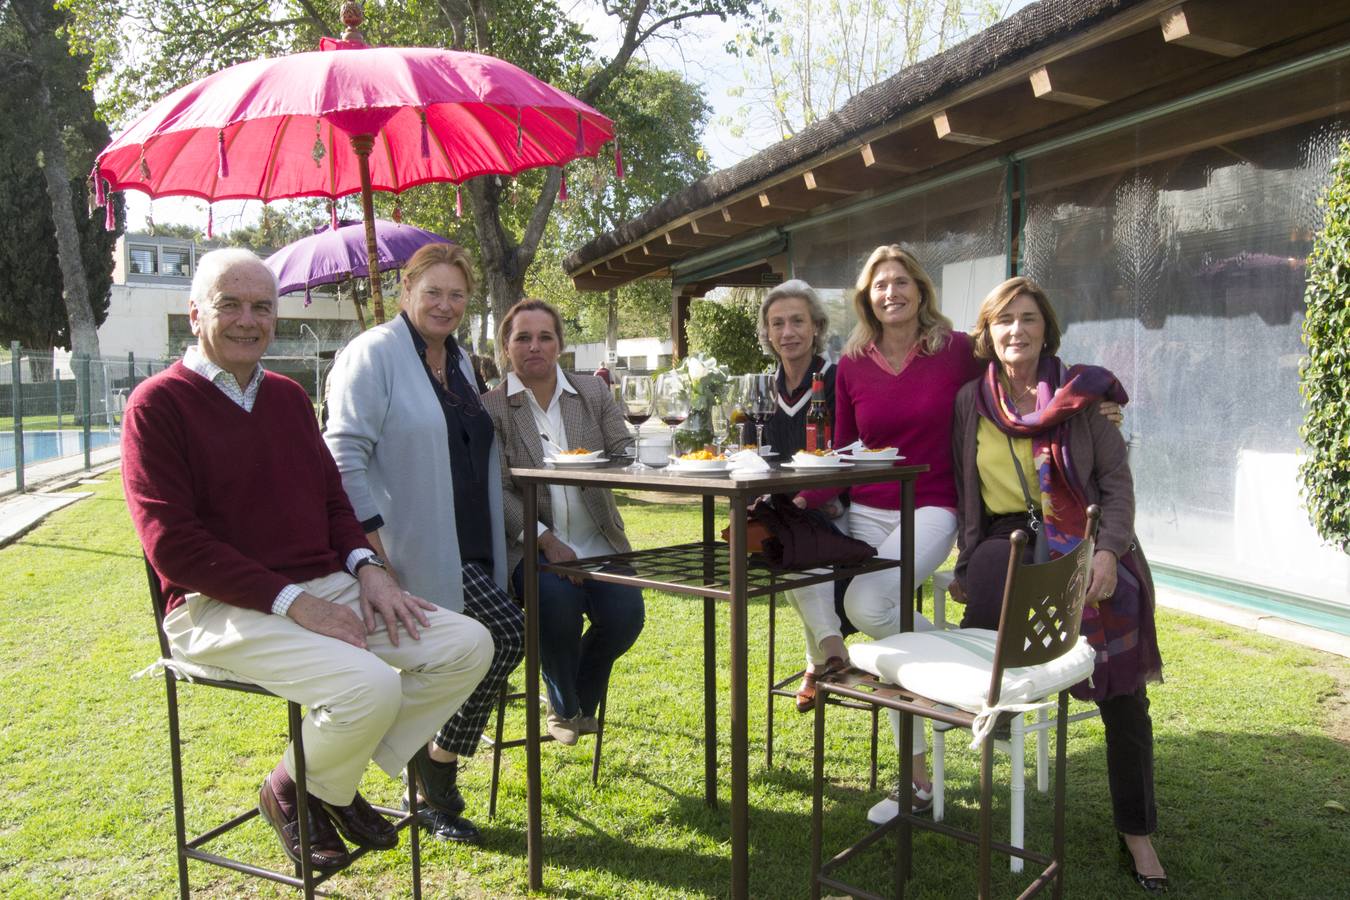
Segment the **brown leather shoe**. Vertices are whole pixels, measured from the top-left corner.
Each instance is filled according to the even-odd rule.
[[[350,842],[372,849],[391,849],[398,845],[398,830],[373,808],[358,791],[351,803],[345,806],[338,806],[321,801],[323,807],[340,833]]]
[[[308,806],[309,853],[310,865],[315,869],[326,872],[345,867],[351,860],[347,849],[316,798],[310,797]],[[270,779],[264,779],[259,798],[259,809],[262,816],[276,831],[286,855],[295,863],[300,864],[300,848],[298,816],[287,816],[274,794]]]
[[[796,707],[799,712],[806,713],[814,708],[816,695],[816,683],[819,678],[826,675],[836,674],[847,669],[848,663],[839,656],[831,656],[823,665],[819,672],[807,671],[795,696]]]

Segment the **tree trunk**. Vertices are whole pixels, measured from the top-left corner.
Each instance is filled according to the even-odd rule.
[[[40,132],[43,154],[42,166],[56,234],[59,264],[62,275],[62,292],[68,318],[70,347],[73,353],[97,360],[101,354],[94,315],[88,293],[88,283],[82,259],[80,239],[76,223],[67,158],[59,129],[52,114],[49,91],[43,74],[38,74],[36,95],[38,113],[36,125]],[[106,373],[102,365],[94,363],[90,376],[91,395],[89,408],[94,414],[107,413]]]
[[[618,325],[618,306],[617,289],[611,288],[607,293],[607,318],[606,341],[607,354],[606,365],[611,356],[617,357]]]
[[[465,182],[470,198],[472,215],[482,257],[478,260],[494,321],[500,322],[509,308],[524,296],[525,275],[534,258],[561,182],[561,169],[550,168],[519,243],[507,231],[502,223],[501,208],[508,179],[496,176],[481,176]]]

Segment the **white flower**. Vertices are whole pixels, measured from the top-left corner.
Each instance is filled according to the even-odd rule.
[[[702,379],[707,372],[707,368],[702,360],[697,356],[692,356],[687,359],[687,373],[692,382],[697,382]]]

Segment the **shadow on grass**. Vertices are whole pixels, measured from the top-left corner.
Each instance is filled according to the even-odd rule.
[[[1350,747],[1325,737],[1204,731],[1182,737],[1167,735],[1155,741],[1155,772],[1159,827],[1153,840],[1170,879],[1172,895],[1198,897],[1345,896],[1344,859],[1350,840],[1350,816],[1324,806],[1328,799],[1344,798],[1350,787]],[[1106,775],[1105,748],[1099,733],[1088,748],[1068,753],[1066,817],[1066,896],[1077,897],[1133,896],[1136,892],[1117,843]],[[915,831],[914,886],[919,896],[965,896],[975,892],[976,849],[931,833]],[[827,858],[867,832],[858,814],[872,798],[831,759],[826,764],[824,853]],[[978,827],[978,753],[949,743],[946,824],[973,831]],[[1054,759],[1052,753],[1049,792],[1036,791],[1034,764],[1027,766],[1026,846],[1050,853],[1053,824]],[[889,895],[894,843],[884,840],[837,872],[842,878]],[[1006,754],[995,753],[994,839],[1008,840],[1008,763]],[[994,896],[1013,894],[1030,884],[1032,863],[1022,875],[1011,875],[1005,857],[994,854]],[[787,790],[811,791],[811,772],[777,772],[772,780]],[[1313,773],[1340,772],[1330,783]],[[1169,799],[1182,797],[1201,800],[1186,804]]]
[[[23,547],[69,551],[84,554],[142,560],[141,553],[94,549],[87,547],[25,540],[21,542]]]

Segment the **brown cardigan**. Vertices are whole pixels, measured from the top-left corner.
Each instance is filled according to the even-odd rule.
[[[1075,472],[1084,480],[1083,488],[1090,504],[1099,504],[1102,512],[1097,541],[1098,549],[1108,550],[1120,558],[1135,544],[1136,555],[1145,575],[1151,581],[1142,552],[1137,546],[1133,528],[1135,506],[1132,476],[1128,465],[1126,444],[1118,427],[1099,413],[1099,404],[1095,403],[1068,421],[1068,444]],[[977,432],[979,415],[975,406],[981,379],[965,384],[957,394],[953,427],[953,449],[958,498],[958,558],[955,569],[956,578],[962,579],[971,553],[984,537],[990,520],[983,506],[977,462]]]

